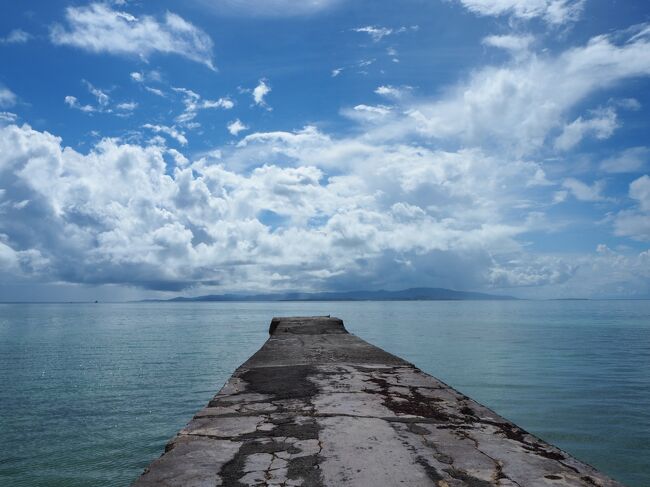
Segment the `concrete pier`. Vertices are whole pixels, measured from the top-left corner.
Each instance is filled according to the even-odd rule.
[[[544,442],[409,363],[374,346],[347,332],[341,320],[327,317],[273,318],[270,328],[270,337],[263,347],[238,369],[220,391],[167,446],[165,454],[153,462],[133,485],[139,487],[154,486],[390,486],[483,487],[497,486],[544,487],[554,486],[611,487],[621,485],[563,451]]]

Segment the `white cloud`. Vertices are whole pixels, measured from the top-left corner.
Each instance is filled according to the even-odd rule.
[[[525,51],[531,46],[535,39],[532,35],[492,35],[485,37],[482,41],[484,45],[503,49],[514,52]]]
[[[144,86],[145,90],[157,96],[162,97],[166,97],[165,93],[162,90],[155,88],[147,86]]]
[[[574,178],[566,178],[562,184],[562,186],[570,191],[577,200],[588,202],[595,202],[605,200],[602,194],[605,184],[603,181],[597,181],[591,186]]]
[[[342,110],[342,114],[347,117],[362,122],[369,122],[376,123],[384,121],[387,116],[391,114],[392,110],[391,107],[384,105],[372,105],[358,104],[351,109],[346,109]]]
[[[144,128],[151,130],[156,133],[162,133],[174,139],[183,146],[187,145],[188,141],[186,137],[183,132],[179,130],[175,127],[171,127],[163,125],[151,124],[144,124],[143,127]]]
[[[489,271],[489,278],[493,285],[502,288],[537,287],[547,285],[555,285],[567,282],[575,273],[577,269],[577,265],[556,257],[550,256],[535,257],[527,256],[525,259],[514,259],[510,260],[505,263],[493,266]]]
[[[390,85],[382,85],[377,88],[373,91],[377,94],[388,98],[399,99],[403,98],[405,95],[411,91],[411,87],[407,86],[397,87]]]
[[[528,154],[540,149],[551,135],[564,128],[569,112],[594,93],[616,85],[627,79],[650,76],[650,43],[646,36],[615,42],[614,36],[598,36],[591,39],[586,45],[569,49],[557,55],[543,54],[517,58],[502,66],[489,66],[475,71],[468,80],[450,88],[441,98],[431,101],[415,101],[407,112],[415,129],[423,136],[449,141],[454,140],[469,144],[492,146],[498,144],[501,150],[510,150],[517,154]],[[596,135],[606,135],[612,126],[613,111],[604,114],[602,130],[595,130]],[[402,122],[392,130],[413,130],[406,122]],[[577,128],[583,128],[578,121]]]
[[[256,87],[253,89],[252,93],[253,99],[256,105],[263,106],[267,106],[265,99],[266,95],[271,92],[271,88],[266,79],[261,79]]]
[[[369,35],[373,42],[377,42],[381,41],[384,37],[391,36],[391,35],[404,33],[409,31],[414,32],[419,30],[419,26],[413,25],[408,27],[404,26],[396,29],[386,27],[369,25],[352,29],[353,32],[362,33]]]
[[[579,117],[574,121],[564,126],[562,133],[555,140],[555,147],[560,150],[568,150],[573,148],[580,143],[585,136],[591,134],[598,139],[602,140],[610,137],[618,126],[616,113],[612,108],[593,111],[593,118],[585,119]]]
[[[650,178],[647,174],[630,183],[629,196],[638,202],[640,210],[645,212],[650,213]]]
[[[130,76],[132,80],[138,83],[151,82],[162,82],[162,76],[160,72],[156,70],[151,70],[149,71],[130,72]]]
[[[601,170],[611,173],[631,173],[643,171],[648,165],[648,161],[650,161],[650,147],[641,146],[639,147],[633,147],[625,150],[619,154],[610,158],[603,160],[600,166]]]
[[[167,12],[162,23],[148,15],[137,17],[125,12],[114,10],[104,3],[92,3],[87,6],[66,8],[66,25],[54,25],[49,36],[54,44],[73,46],[90,52],[147,57],[155,53],[175,54],[203,64],[214,70],[212,58],[213,43],[210,37],[203,31],[174,13]]]
[[[26,43],[34,37],[27,32],[21,29],[15,29],[8,33],[6,37],[0,37],[0,44],[22,44]]]
[[[567,198],[569,194],[569,192],[565,190],[562,190],[554,192],[553,197],[553,202],[554,204],[558,204],[564,202]]]
[[[117,110],[127,111],[131,111],[135,110],[138,106],[138,104],[139,103],[131,101],[133,102],[123,102],[116,105]]]
[[[0,203],[7,216],[0,220],[0,232],[10,236],[7,245],[15,252],[32,251],[43,257],[51,279],[91,283],[118,282],[159,289],[177,289],[203,282],[219,282],[228,289],[264,288],[274,284],[277,275],[289,276],[282,286],[320,287],[334,279],[377,279],[398,260],[414,262],[414,266],[445,266],[450,271],[477,259],[490,263],[489,254],[518,248],[513,238],[525,230],[525,223],[511,225],[500,221],[500,207],[510,207],[519,196],[502,189],[507,180],[514,191],[522,180],[535,177],[536,166],[524,163],[506,167],[479,151],[447,152],[418,147],[366,143],[359,139],[334,139],[312,127],[296,132],[251,134],[237,147],[226,146],[220,160],[190,160],[158,144],[142,147],[105,138],[86,155],[61,146],[59,138],[24,126],[0,128],[0,174],[10,189]],[[287,222],[278,229],[270,228],[259,221],[261,211],[273,211]],[[487,283],[474,271],[455,281],[457,288]],[[268,163],[237,171],[238,165],[259,161],[262,153]],[[173,174],[168,171],[164,159],[167,154],[179,162]],[[149,125],[145,128],[170,135],[173,128]],[[407,279],[408,266],[390,275],[397,279]],[[325,178],[325,171],[339,167],[339,175]],[[21,209],[14,205],[28,199],[32,201]],[[281,166],[279,160],[293,160],[290,166]],[[377,267],[373,272],[363,261]],[[319,161],[318,168],[308,161]]]
[[[78,100],[75,96],[67,95],[69,96],[65,96],[64,101],[70,108],[76,109],[86,113],[93,113],[98,111],[97,108],[87,104],[85,105],[80,104]]]
[[[12,91],[5,87],[0,84],[0,108],[9,108],[15,105],[17,101],[17,97]]]
[[[228,110],[234,108],[234,103],[231,99],[227,98],[220,98],[217,100],[204,100],[201,105],[201,108],[207,109],[214,108],[222,108]]]
[[[71,108],[76,109],[88,114],[96,113],[107,114],[113,114],[120,117],[129,116],[132,111],[138,106],[138,103],[133,101],[125,101],[116,103],[112,103],[112,99],[105,90],[96,87],[85,79],[81,81],[86,87],[89,93],[95,97],[97,101],[95,105],[87,104],[82,104],[76,96],[69,95],[64,98],[64,102]]]
[[[646,241],[650,242],[650,176],[643,175],[631,183],[629,187],[629,196],[635,203],[634,207],[618,212],[614,218],[614,226],[615,234],[619,236],[628,237],[641,241]],[[648,262],[650,265],[650,249],[648,252]]]
[[[197,93],[190,89],[177,87],[171,89],[175,92],[182,94],[185,107],[184,111],[176,117],[176,122],[187,126],[191,121],[195,119],[200,110],[210,109],[214,109],[218,108],[228,110],[234,108],[234,103],[230,98],[224,97],[214,100],[204,99]]]
[[[617,105],[621,107],[622,108],[633,111],[637,111],[641,109],[642,107],[641,103],[636,99],[634,98],[626,98],[618,100],[617,101]]]
[[[376,62],[376,59],[361,59],[360,61],[344,66],[336,68],[331,71],[331,76],[336,77],[340,76],[344,71],[348,71],[352,72],[354,69],[357,74],[368,75],[367,67],[370,66]]]
[[[372,106],[361,104],[352,108],[356,111],[361,112],[367,112],[369,113],[383,116],[389,114],[391,110],[390,107],[383,105]]]
[[[376,26],[365,26],[352,29],[354,32],[365,33],[371,37],[374,42],[378,42],[385,37],[390,35],[394,32],[391,28]]]
[[[0,111],[0,123],[14,123],[18,119],[17,115],[11,112],[4,111]]]
[[[334,7],[342,1],[340,0],[301,0],[297,2],[294,0],[193,0],[206,7],[214,10],[214,12],[220,14],[271,17],[290,17],[316,14]]]
[[[8,192],[0,196],[0,234],[8,235],[5,268],[29,276],[84,283],[124,283],[151,289],[178,290],[192,285],[216,286],[220,290],[291,289],[320,289],[324,287],[406,287],[415,283],[470,289],[548,287],[550,292],[571,282],[577,290],[576,275],[593,261],[531,255],[517,240],[527,232],[544,230],[548,225],[539,209],[558,186],[540,186],[540,164],[491,155],[479,149],[439,150],[417,144],[367,139],[362,135],[336,138],[310,126],[295,132],[253,133],[234,146],[223,146],[217,155],[192,160],[158,142],[144,147],[104,138],[85,155],[61,146],[60,138],[22,126],[0,128],[0,178],[7,183]],[[568,182],[564,186],[584,199],[597,199],[600,187]],[[282,222],[276,229],[264,224],[260,214],[274,212]],[[147,125],[147,129],[174,137],[182,134],[173,127]],[[636,201],[646,201],[643,181],[630,190]],[[542,189],[536,196],[525,189],[530,184]],[[177,168],[169,171],[165,157],[173,158]]]
[[[526,245],[530,232],[550,232],[561,225],[543,213],[554,204],[576,205],[570,197],[607,206],[614,232],[621,237],[648,240],[647,176],[632,184],[625,205],[604,196],[605,181],[586,182],[569,177],[569,169],[554,161],[546,165],[556,139],[568,130],[580,132],[578,137],[607,135],[603,125],[587,125],[596,119],[609,120],[606,109],[599,112],[574,113],[593,94],[629,78],[650,75],[648,38],[636,35],[621,41],[616,35],[596,37],[587,44],[555,54],[547,52],[517,55],[502,65],[476,69],[469,78],[431,98],[398,96],[388,84],[376,93],[391,98],[391,106],[359,104],[342,112],[359,123],[339,137],[310,125],[299,130],[259,132],[192,158],[167,147],[160,134],[143,146],[105,138],[84,154],[63,146],[60,139],[26,126],[0,127],[0,176],[9,189],[0,195],[0,244],[0,263],[13,272],[70,282],[131,284],[145,288],[177,290],[195,285],[223,290],[314,289],[345,287],[406,287],[419,284],[464,289],[511,289],[587,296],[608,293],[627,278],[627,292],[650,292],[646,254],[620,256],[603,252],[570,256],[537,254]],[[213,105],[227,109],[225,102],[205,100],[192,90],[177,88],[185,107],[177,126],[148,124],[144,128],[187,144],[185,134],[198,110]],[[598,269],[614,270],[619,261],[620,271],[602,276]],[[261,105],[269,91],[258,94]]]
[[[234,136],[236,136],[241,132],[246,130],[250,127],[247,126],[238,119],[235,120],[230,122],[227,126],[228,131]]]
[[[517,262],[505,269],[507,279],[511,278],[517,281],[531,281],[531,287],[517,290],[520,295],[528,297],[577,298],[583,297],[602,298],[647,298],[650,294],[650,249],[636,253],[629,252],[623,253],[611,249],[603,244],[599,244],[595,253],[567,255],[554,255]],[[537,279],[540,283],[540,287],[535,287],[534,283]],[[535,263],[543,267],[540,273]]]
[[[622,211],[617,214],[614,223],[615,236],[626,237],[641,241],[650,241],[650,213],[643,213],[632,210],[625,210],[627,211]]]
[[[457,0],[466,8],[477,15],[488,16],[501,16],[505,15],[520,19],[527,20],[535,18],[540,18],[551,24],[558,25],[577,20],[580,16],[584,8],[585,0]]]
[[[100,107],[105,107],[109,105],[110,99],[109,95],[102,90],[95,87],[92,84],[85,80],[82,81],[86,86],[89,92],[97,98],[97,102]]]

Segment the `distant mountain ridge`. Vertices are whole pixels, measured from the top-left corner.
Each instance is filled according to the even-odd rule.
[[[518,299],[511,296],[493,295],[484,293],[459,291],[442,288],[410,288],[405,290],[393,291],[380,290],[376,291],[317,292],[313,293],[300,293],[296,292],[286,293],[252,294],[233,294],[209,295],[194,297],[177,297],[165,300],[147,300],[145,301],[188,302],[217,302],[250,301],[366,301],[428,300],[513,300]]]

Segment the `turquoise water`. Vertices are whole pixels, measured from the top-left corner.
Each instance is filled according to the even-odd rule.
[[[0,486],[127,486],[151,460],[160,455],[165,444],[218,389],[236,367],[260,347],[267,337],[267,325],[273,315],[330,314],[343,318],[349,330],[371,342],[410,361],[524,427],[632,487],[650,487],[650,301],[567,301],[543,302],[398,302],[118,304],[0,305]]]

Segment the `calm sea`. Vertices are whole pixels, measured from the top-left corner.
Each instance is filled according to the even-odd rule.
[[[513,302],[397,302],[118,304],[0,304],[0,486],[125,486],[135,479],[149,462],[160,455],[165,444],[220,387],[237,366],[258,349],[267,337],[267,326],[272,316],[330,314],[343,318],[351,332],[410,361],[530,431],[633,487],[650,487],[650,301],[521,301]]]

